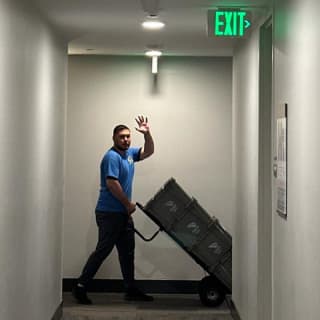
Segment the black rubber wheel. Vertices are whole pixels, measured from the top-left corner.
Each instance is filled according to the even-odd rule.
[[[226,294],[220,283],[214,277],[210,276],[206,276],[200,281],[199,286],[199,294],[201,302],[206,306],[213,307],[215,307],[221,305],[225,299]]]

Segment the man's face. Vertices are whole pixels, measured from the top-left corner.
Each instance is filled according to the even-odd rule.
[[[131,139],[130,130],[126,129],[124,129],[118,132],[113,136],[114,146],[120,150],[126,151],[130,146],[131,142]]]

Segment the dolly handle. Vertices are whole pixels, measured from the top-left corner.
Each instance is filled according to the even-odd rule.
[[[136,203],[136,204],[140,210],[144,211],[144,207],[141,203],[137,202]]]
[[[153,235],[149,238],[144,237],[138,230],[134,229],[135,233],[142,239],[147,242],[152,241],[159,233],[159,232],[163,230],[164,229],[160,227]],[[144,212],[146,212],[143,205],[137,202],[136,203],[136,204],[140,209],[141,210]]]
[[[159,230],[158,230],[149,238],[145,238],[138,230],[134,229],[134,232],[142,239],[147,242],[151,241],[158,235],[161,230],[162,232],[162,230],[160,227]]]

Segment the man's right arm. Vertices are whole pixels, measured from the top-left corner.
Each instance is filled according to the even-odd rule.
[[[118,199],[123,205],[126,209],[129,215],[133,213],[136,209],[136,204],[132,202],[128,199],[121,186],[118,180],[117,179],[107,178],[106,181],[107,186],[110,191],[114,197]]]

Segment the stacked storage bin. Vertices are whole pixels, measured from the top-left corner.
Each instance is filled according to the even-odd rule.
[[[189,255],[211,275],[218,279],[227,292],[231,292],[232,286],[232,238],[215,217],[211,217],[199,204],[194,198],[189,197],[172,177],[143,208],[143,211],[186,251]]]

